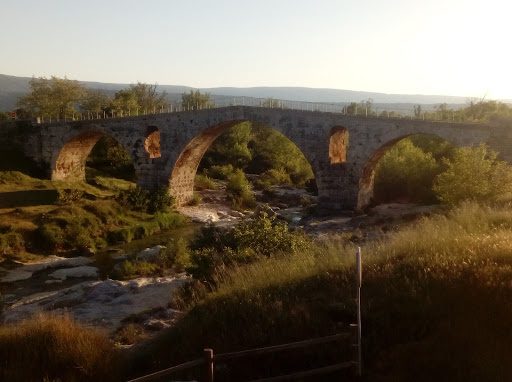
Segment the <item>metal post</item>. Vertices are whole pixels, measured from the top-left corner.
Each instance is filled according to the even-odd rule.
[[[361,249],[361,247],[358,247],[356,255],[357,273],[357,317],[358,337],[357,341],[358,353],[358,363],[357,376],[362,376],[362,354],[361,337],[362,333],[361,328],[361,296],[362,274]]]

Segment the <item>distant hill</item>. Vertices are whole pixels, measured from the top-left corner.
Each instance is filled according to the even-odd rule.
[[[424,106],[424,110],[431,110],[435,104],[446,103],[455,108],[464,106],[467,100],[465,97],[433,95],[418,95],[392,94],[346,90],[297,87],[253,87],[245,88],[223,87],[215,88],[200,88],[200,92],[209,92],[212,96],[213,100],[227,102],[233,97],[264,98],[271,98],[301,102],[349,104],[351,102],[359,102],[371,98],[374,103],[374,107],[381,109],[398,110],[412,109],[414,105],[420,104]],[[0,74],[0,110],[9,110],[13,109],[18,98],[30,91],[29,82],[31,77],[18,77]],[[195,89],[187,86],[169,85],[158,85],[158,91],[166,91],[169,95],[169,100],[176,101],[180,99],[182,93]],[[82,82],[88,88],[105,90],[112,94],[121,89],[127,88],[130,84],[121,84],[94,82]],[[250,98],[246,104],[251,104]],[[512,102],[510,99],[503,102]]]

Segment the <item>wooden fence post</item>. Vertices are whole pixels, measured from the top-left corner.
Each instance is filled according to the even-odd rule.
[[[203,350],[204,365],[202,382],[213,382],[214,378],[213,354],[213,350],[208,348]]]

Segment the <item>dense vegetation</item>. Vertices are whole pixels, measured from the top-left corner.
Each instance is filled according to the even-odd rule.
[[[396,201],[407,201],[429,203],[437,201],[454,205],[464,200],[487,201],[494,201],[502,199],[512,193],[512,169],[503,161],[497,160],[497,153],[491,150],[484,144],[477,147],[456,148],[448,142],[434,136],[422,135],[417,135],[402,140],[390,149],[383,157],[377,166],[375,176],[375,197],[377,203]]]

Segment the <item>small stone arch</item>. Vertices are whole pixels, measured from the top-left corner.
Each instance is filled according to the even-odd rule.
[[[410,136],[421,134],[435,136],[451,143],[457,146],[453,141],[447,139],[441,135],[437,134],[418,132],[420,133],[414,133],[406,134],[395,138],[385,143],[372,153],[365,163],[364,163],[359,181],[359,189],[357,203],[357,210],[363,210],[372,203],[374,194],[374,180],[376,167],[380,160],[387,152],[390,149],[398,142]]]
[[[331,164],[340,163],[345,163],[347,159],[348,142],[349,138],[349,132],[345,127],[341,126],[336,126],[331,129],[330,133],[329,148],[329,156]]]
[[[160,130],[154,126],[149,126],[146,130],[144,146],[147,154],[149,154],[149,158],[161,158],[162,154],[161,153]]]
[[[78,134],[67,141],[61,149],[52,167],[51,180],[58,180],[81,181],[85,180],[85,170],[87,158],[94,146],[102,136],[111,136],[111,135],[98,131],[88,131]],[[121,144],[115,137],[112,137]],[[129,150],[126,151],[130,154]]]

